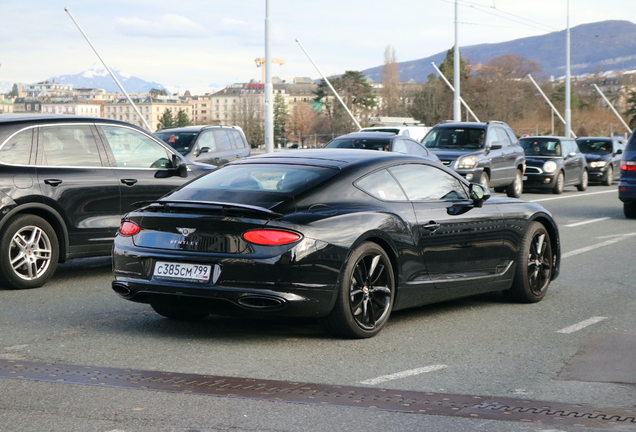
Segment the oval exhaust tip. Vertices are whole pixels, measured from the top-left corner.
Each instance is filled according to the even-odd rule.
[[[118,294],[122,296],[126,296],[130,295],[131,292],[126,283],[120,282],[113,282],[112,285],[112,289]]]
[[[279,308],[285,305],[285,301],[282,299],[274,297],[262,296],[246,296],[238,299],[238,303],[242,306],[253,309],[272,309]]]

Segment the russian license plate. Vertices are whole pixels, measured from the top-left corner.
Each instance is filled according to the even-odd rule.
[[[176,263],[157,261],[155,264],[153,276],[156,278],[179,281],[184,281],[204,283],[209,281],[212,275],[212,266],[210,265],[189,264],[183,263]]]

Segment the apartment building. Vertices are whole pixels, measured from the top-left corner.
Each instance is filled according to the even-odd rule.
[[[46,98],[41,103],[41,112],[45,114],[57,114],[80,115],[97,117],[101,117],[101,104],[89,101],[76,97],[61,98]]]
[[[175,98],[145,96],[143,97],[133,97],[131,98],[153,131],[159,130],[160,124],[160,120],[166,109],[170,111],[175,118],[179,111],[183,110],[191,120],[192,118],[192,105]],[[121,120],[141,126],[145,127],[144,121],[140,118],[135,110],[126,98],[120,98],[103,103],[103,117],[111,119]]]

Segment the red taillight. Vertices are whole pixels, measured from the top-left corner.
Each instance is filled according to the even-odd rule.
[[[140,232],[141,228],[140,229],[139,225],[134,222],[130,221],[125,221],[120,225],[119,229],[119,233],[124,236],[131,236],[136,234]]]
[[[282,245],[292,243],[300,239],[300,235],[292,232],[279,230],[265,229],[249,230],[243,234],[243,238],[248,242],[260,245]]]
[[[624,171],[636,171],[636,161],[623,161],[620,166],[620,169]]]

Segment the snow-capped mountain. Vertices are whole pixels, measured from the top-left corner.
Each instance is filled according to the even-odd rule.
[[[90,68],[77,74],[71,75],[62,75],[49,78],[48,81],[53,81],[57,83],[71,85],[75,88],[96,88],[103,89],[110,92],[120,92],[119,88],[106,69],[95,64]],[[160,90],[166,88],[162,85],[155,82],[149,82],[122,72],[112,68],[111,69],[113,73],[128,93],[148,93],[152,88]]]

